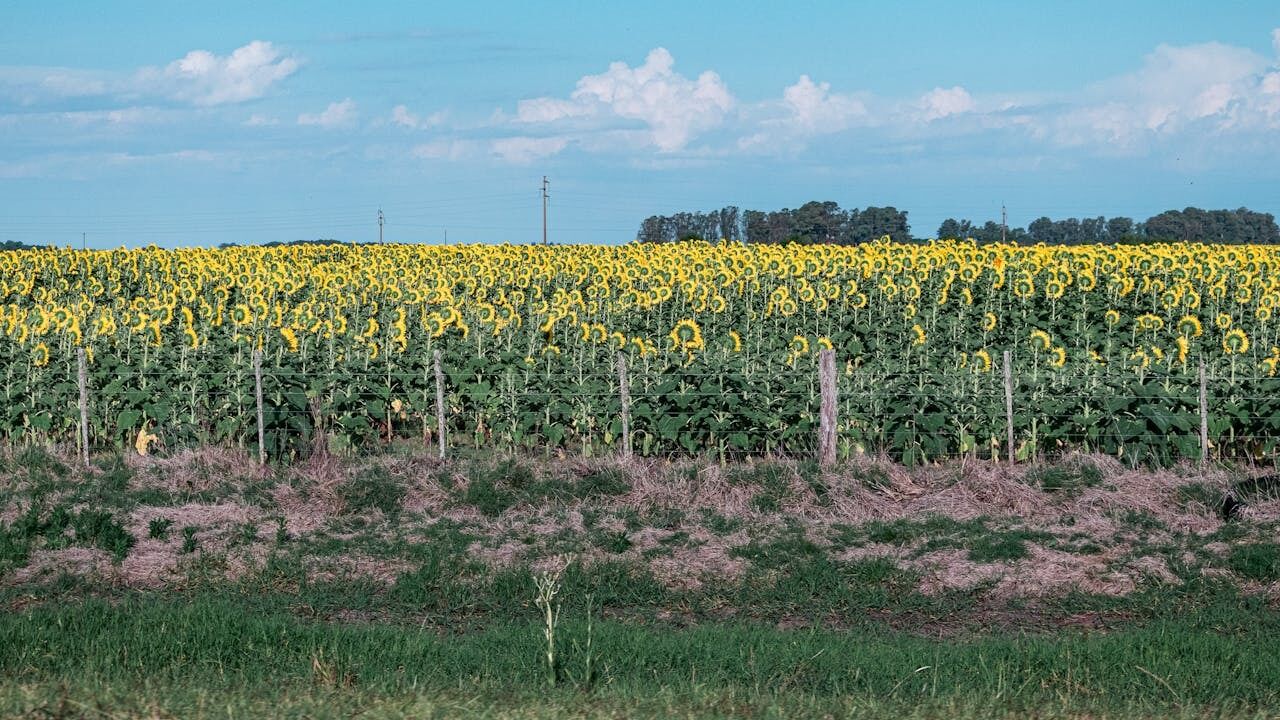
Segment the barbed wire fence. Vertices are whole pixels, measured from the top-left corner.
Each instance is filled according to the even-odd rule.
[[[705,421],[730,407],[749,407],[779,399],[707,385],[680,389],[680,407],[670,404],[672,392],[651,373],[635,373],[625,352],[614,355],[609,382],[575,388],[570,398],[556,390],[513,386],[493,391],[489,402],[507,403],[512,417],[520,410],[544,412],[543,438],[485,425],[482,413],[468,426],[466,393],[449,379],[441,352],[436,349],[415,393],[412,417],[386,402],[376,405],[386,417],[367,416],[377,433],[365,433],[365,441],[418,438],[412,426],[419,423],[421,441],[442,459],[463,448],[515,446],[568,449],[574,435],[550,421],[550,406],[576,402],[590,437],[580,438],[583,454],[607,453],[622,457],[712,454],[720,459],[781,454],[830,467],[851,454],[884,452],[887,447],[897,448],[890,456],[906,461],[975,456],[1010,463],[1034,460],[1058,449],[1100,447],[1106,424],[1120,421],[1101,412],[1090,425],[1073,415],[1055,416],[1036,404],[1045,387],[1023,382],[1008,350],[1000,355],[1000,369],[982,384],[956,393],[969,410],[955,415],[953,428],[934,419],[916,424],[917,437],[933,438],[929,450],[915,455],[903,450],[903,440],[887,432],[885,417],[920,399],[902,391],[900,383],[923,377],[915,373],[862,374],[849,363],[843,373],[835,350],[819,350],[814,367],[791,367],[791,386],[805,386],[791,421],[732,423],[709,427]],[[1280,425],[1280,412],[1271,411],[1271,395],[1239,395],[1243,381],[1267,378],[1234,377],[1223,387],[1240,401],[1261,403],[1256,413],[1237,412],[1228,419],[1244,429],[1211,435],[1211,394],[1203,360],[1196,369],[1197,391],[1194,410],[1168,408],[1178,427],[1155,433],[1141,428],[1124,436],[1132,443],[1178,443],[1178,457],[1198,461],[1272,458],[1279,434],[1264,431]],[[345,418],[326,417],[313,398],[303,407],[269,399],[266,387],[274,378],[260,351],[253,351],[245,375],[252,378],[252,393],[221,387],[234,400],[230,414],[218,420],[238,429],[235,442],[254,454],[260,464],[300,454],[299,447],[327,453],[326,430]],[[109,409],[146,399],[146,390],[91,387],[84,349],[75,350],[76,402],[60,425],[73,435],[80,460],[87,466],[94,450],[118,451],[136,427],[118,427],[112,433]],[[188,432],[182,432],[183,421],[175,416],[151,433],[144,423],[136,446],[141,453],[168,431],[175,436],[201,437],[193,390]],[[1084,401],[1153,400],[1102,388],[1097,392],[1055,392],[1056,399]],[[683,379],[702,377],[723,377],[706,370],[685,372]],[[382,401],[388,398],[361,395],[357,399]],[[1051,444],[1037,441],[1042,428]]]

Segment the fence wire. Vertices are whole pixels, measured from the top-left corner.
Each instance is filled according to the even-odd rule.
[[[632,452],[644,456],[711,455],[724,458],[766,454],[815,457],[821,453],[825,414],[838,454],[881,453],[912,463],[963,456],[1025,459],[1069,449],[1084,449],[1160,462],[1179,459],[1274,459],[1280,445],[1280,379],[1255,375],[1204,377],[1205,402],[1200,401],[1201,381],[1195,371],[1146,375],[1135,386],[1132,374],[1098,374],[1077,383],[1053,374],[1014,373],[1006,387],[1001,372],[872,372],[836,362],[830,372],[836,392],[830,413],[824,413],[818,364],[798,364],[750,374],[697,366],[657,372],[638,362],[627,368],[626,394],[616,365],[604,369],[440,367],[441,388],[431,365],[346,372],[333,377],[265,364],[257,374],[252,363],[215,374],[148,369],[92,383],[74,362],[65,381],[15,390],[12,380],[0,389],[7,404],[9,442],[51,441],[74,444],[87,452],[127,449],[143,452],[232,443],[276,459],[304,456],[320,448],[355,452],[370,446],[412,440],[439,448],[441,425],[449,447],[555,449],[594,454]]]

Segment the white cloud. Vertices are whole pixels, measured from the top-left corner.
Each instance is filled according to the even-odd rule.
[[[1066,98],[1067,108],[1056,110],[1049,108],[1033,117],[1035,134],[1069,146],[1105,144],[1126,152],[1141,151],[1152,143],[1170,140],[1189,132],[1202,136],[1234,131],[1280,129],[1280,97],[1276,97],[1271,87],[1280,83],[1272,80],[1274,63],[1249,49],[1214,43],[1183,46],[1161,45],[1145,57],[1139,69],[1090,86],[1076,96]]]
[[[970,94],[961,86],[955,86],[948,89],[936,88],[923,96],[920,101],[923,112],[923,119],[928,122],[954,115],[973,111],[976,106],[974,101]]]
[[[438,126],[444,123],[448,114],[444,111],[435,112],[423,118],[409,111],[405,105],[401,104],[392,109],[391,123],[410,129],[424,129]]]
[[[459,160],[476,155],[480,147],[476,141],[460,139],[441,139],[418,145],[412,149],[411,154],[415,157],[420,159],[435,160],[439,159],[448,160]]]
[[[329,129],[350,126],[354,124],[357,116],[356,104],[350,97],[341,101],[330,103],[322,112],[313,114],[303,113],[298,116],[297,123],[304,126],[315,126]]]
[[[546,97],[523,100],[518,103],[515,122],[527,124],[544,124],[574,121],[597,129],[618,120],[639,121],[648,127],[650,143],[665,153],[681,150],[696,136],[719,126],[736,102],[716,72],[704,71],[695,80],[674,72],[674,57],[665,49],[660,47],[651,51],[642,65],[633,68],[622,62],[613,62],[604,73],[581,77],[569,99]]]
[[[1280,27],[1272,30],[1272,39],[1273,49],[1276,55],[1280,58]]]
[[[808,75],[802,75],[796,83],[783,90],[783,103],[790,114],[789,121],[798,128],[808,132],[819,133],[837,132],[847,128],[854,121],[866,117],[868,113],[864,101],[849,95],[831,94],[829,82],[814,83]]]
[[[505,162],[521,165],[528,164],[536,160],[556,154],[564,150],[569,145],[569,139],[561,137],[511,137],[493,140],[490,145],[492,153]]]
[[[268,41],[254,41],[236,49],[229,56],[219,56],[205,50],[195,50],[161,68],[144,68],[137,73],[135,83],[139,89],[150,90],[200,106],[210,106],[242,102],[262,97],[275,84],[296,72],[300,63],[295,57],[284,55]]]
[[[265,127],[278,125],[279,121],[275,118],[261,114],[254,113],[242,124],[252,127]]]

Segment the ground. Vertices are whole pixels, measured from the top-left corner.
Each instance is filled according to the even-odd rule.
[[[1015,466],[968,460],[910,469],[871,458],[854,458],[828,470],[783,457],[738,463],[479,455],[444,461],[406,444],[364,458],[322,458],[264,469],[237,448],[185,451],[166,458],[99,456],[88,471],[56,450],[17,448],[0,457],[0,714],[17,717],[434,716],[940,717],[1038,714],[1045,717],[1274,716],[1280,706],[1280,662],[1271,649],[1280,632],[1280,489],[1270,468],[1237,466],[1129,468],[1108,457],[1080,454]],[[539,577],[556,584],[555,663],[548,667],[545,616],[535,597]]]

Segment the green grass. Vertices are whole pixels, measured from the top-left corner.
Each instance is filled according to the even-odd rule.
[[[885,630],[789,631],[743,623],[709,623],[681,629],[659,624],[596,621],[592,640],[601,678],[595,690],[585,694],[569,688],[547,688],[538,660],[542,647],[540,628],[533,620],[496,622],[462,633],[375,623],[339,624],[311,621],[237,597],[202,595],[188,599],[133,597],[114,603],[94,600],[44,605],[0,616],[0,707],[8,715],[91,716],[74,705],[81,702],[111,715],[140,715],[157,708],[183,717],[236,715],[254,708],[263,716],[340,717],[371,711],[373,717],[471,715],[578,716],[817,717],[862,712],[871,717],[953,717],[1106,715],[1126,717],[1191,716],[1220,709],[1227,717],[1259,715],[1280,705],[1280,658],[1272,650],[1280,625],[1274,617],[1233,606],[1107,633],[1062,632],[1050,635],[991,635],[935,640]],[[560,631],[567,665],[582,662],[586,629],[579,614],[566,612]],[[65,701],[64,715],[47,711]],[[1238,620],[1224,625],[1222,613]]]
[[[1084,489],[1100,485],[1102,481],[1101,471],[1091,463],[1082,462],[1037,467],[1028,472],[1025,481],[1047,492],[1076,495]]]
[[[394,516],[400,512],[407,491],[403,483],[390,476],[386,469],[380,466],[374,465],[365,472],[340,485],[338,492],[347,513],[362,514],[375,510],[381,511],[385,515]]]
[[[1253,543],[1234,547],[1228,559],[1228,567],[1234,572],[1248,579],[1263,582],[1271,582],[1280,581],[1280,545],[1272,542]]]

